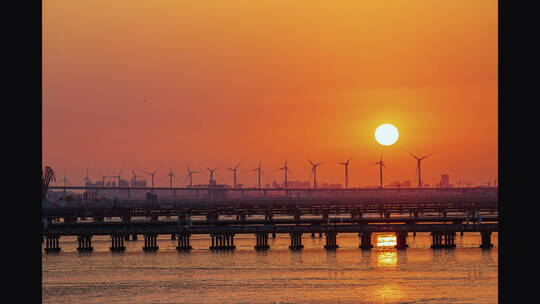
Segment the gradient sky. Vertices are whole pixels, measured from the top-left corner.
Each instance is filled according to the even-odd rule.
[[[276,169],[288,158],[293,180],[308,180],[311,168],[307,159],[326,163],[318,167],[318,182],[344,182],[344,167],[336,163],[351,157],[351,185],[378,185],[378,167],[374,164],[384,149],[384,182],[414,180],[416,162],[407,152],[433,155],[422,162],[422,179],[429,184],[439,183],[441,174],[450,174],[450,182],[471,180],[479,184],[498,179],[498,47],[497,0],[413,1],[249,1],[228,0],[84,1],[50,0],[43,2],[43,50],[42,151],[43,165],[50,165],[61,177],[64,171],[73,185],[82,184],[87,167],[92,181],[100,174],[116,174],[123,166],[126,180],[134,167],[149,171],[161,166],[160,179],[171,166],[179,178],[174,184],[180,186],[186,174],[184,166],[200,171],[206,166],[219,168],[215,175],[219,183],[232,183],[232,173],[223,169],[244,160],[238,174],[238,183],[254,185],[258,179],[255,172],[241,172],[256,167],[260,159],[265,171]],[[380,146],[373,137],[376,126],[389,122],[399,129],[400,139],[391,147]],[[282,172],[269,173],[263,182],[282,181]],[[208,182],[208,172],[194,176],[194,183]]]

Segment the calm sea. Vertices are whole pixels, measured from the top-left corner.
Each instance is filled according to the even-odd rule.
[[[302,242],[305,247],[301,252],[291,252],[288,248],[290,239],[288,235],[277,235],[276,239],[269,238],[270,251],[264,252],[254,251],[255,237],[251,235],[236,235],[235,242],[237,249],[233,252],[213,252],[209,250],[210,240],[209,236],[192,236],[191,244],[195,249],[188,253],[176,252],[177,242],[164,235],[158,238],[159,250],[155,253],[143,253],[144,240],[140,235],[138,241],[126,241],[126,252],[113,254],[109,250],[110,238],[106,236],[94,236],[93,241],[94,252],[83,254],[78,253],[76,237],[61,237],[60,244],[62,251],[58,254],[42,254],[42,303],[476,303],[498,303],[498,233],[492,234],[492,243],[496,246],[490,250],[478,249],[481,242],[480,233],[467,233],[463,236],[456,235],[456,249],[430,249],[431,237],[429,233],[408,234],[409,249],[403,250],[381,247],[370,250],[359,250],[359,237],[354,234],[338,234],[337,242],[340,247],[336,252],[324,250],[325,238],[312,238],[310,234],[303,234]]]

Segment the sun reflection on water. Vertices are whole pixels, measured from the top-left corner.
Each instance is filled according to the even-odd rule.
[[[384,267],[395,266],[397,263],[397,252],[394,250],[378,250],[376,254],[377,258],[377,266]]]
[[[374,292],[375,296],[381,300],[386,301],[395,301],[401,299],[404,295],[399,285],[395,284],[387,284],[377,288]]]

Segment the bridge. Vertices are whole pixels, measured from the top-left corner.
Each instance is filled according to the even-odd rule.
[[[173,239],[178,239],[178,250],[190,250],[189,239],[192,234],[208,234],[211,238],[210,250],[234,250],[234,234],[254,234],[256,238],[255,250],[268,250],[268,234],[285,233],[291,236],[291,250],[301,250],[301,234],[326,234],[326,249],[337,249],[336,233],[358,233],[361,240],[360,249],[371,249],[371,234],[378,232],[395,232],[397,242],[396,248],[407,248],[406,237],[409,232],[432,232],[433,248],[455,248],[454,238],[456,233],[480,232],[482,236],[481,248],[491,248],[490,234],[498,230],[498,194],[496,188],[404,189],[217,189],[211,188],[176,188],[179,195],[166,200],[115,199],[108,201],[78,201],[68,205],[46,203],[42,205],[43,228],[42,235],[46,243],[45,252],[59,252],[58,238],[62,236],[78,236],[79,251],[92,251],[91,241],[92,235],[111,235],[111,251],[125,251],[124,241],[142,234],[145,240],[144,251],[157,250],[157,235],[168,234]],[[100,187],[69,187],[70,189],[87,190]],[[65,187],[49,187],[60,189]]]

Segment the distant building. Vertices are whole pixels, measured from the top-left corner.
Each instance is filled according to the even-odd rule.
[[[441,188],[448,187],[450,183],[449,182],[449,175],[447,174],[443,174],[441,175],[441,179],[440,186]]]
[[[139,179],[139,180],[132,178],[130,182],[131,186],[134,187],[147,187],[147,181],[143,179]]]
[[[405,181],[402,185],[402,187],[409,188],[411,187],[411,182],[412,181],[409,180]]]
[[[395,181],[391,183],[386,186],[392,188],[397,188],[401,186],[399,185],[401,185],[399,181]]]

